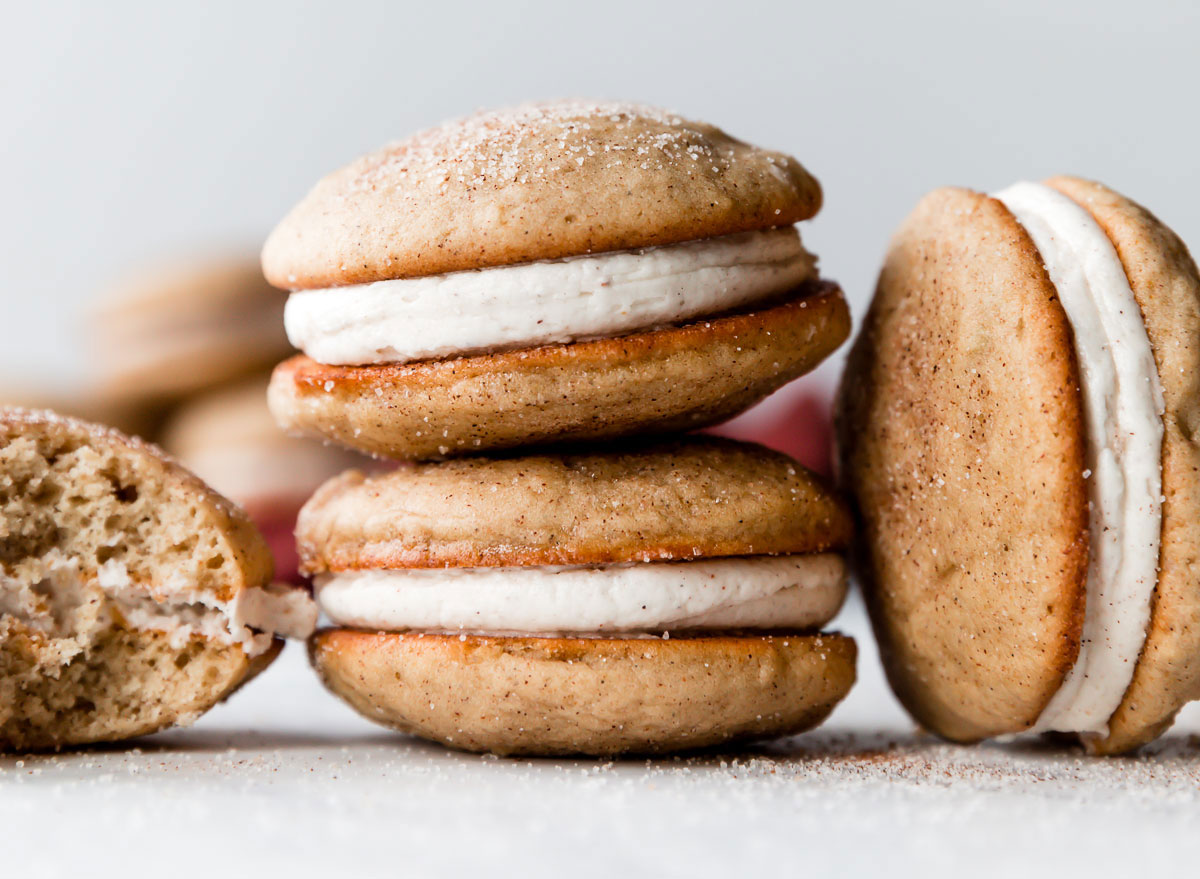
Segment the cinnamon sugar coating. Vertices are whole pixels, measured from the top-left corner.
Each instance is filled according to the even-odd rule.
[[[1025,729],[1033,724],[1076,660],[1083,622],[1088,552],[1088,511],[1081,398],[1071,328],[1032,240],[1002,203],[963,189],[939,189],[924,197],[893,238],[862,333],[854,344],[840,389],[836,416],[842,477],[856,511],[860,542],[858,565],[888,678],[901,701],[921,724],[947,738],[964,742]]]
[[[654,246],[792,224],[815,215],[822,199],[819,185],[794,158],[737,141],[715,127],[655,108],[618,102],[566,100],[478,113],[422,132],[363,157],[323,179],[270,234],[261,258],[269,282],[287,289],[317,288],[474,269],[608,251]]]

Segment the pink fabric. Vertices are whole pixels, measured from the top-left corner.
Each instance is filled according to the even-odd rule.
[[[787,386],[757,406],[731,421],[704,432],[726,437],[757,442],[793,457],[809,469],[826,476],[832,473],[833,440],[831,411],[832,393],[823,382],[803,379]]]
[[[303,585],[307,584],[307,579],[300,575],[298,569],[299,561],[295,545],[294,533],[296,518],[302,503],[297,501],[277,501],[246,505],[248,515],[262,534],[274,558],[276,581]]]

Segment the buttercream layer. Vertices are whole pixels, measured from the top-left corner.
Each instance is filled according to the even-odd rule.
[[[292,292],[287,302],[284,321],[290,341],[314,360],[334,366],[405,362],[619,335],[720,313],[759,302],[816,278],[815,258],[804,249],[795,227],[783,227],[671,245],[343,287]]]
[[[314,582],[318,604],[335,624],[381,631],[419,631],[533,635],[629,633],[736,628],[767,629],[811,629],[825,624],[837,613],[846,593],[846,577],[844,559],[834,554],[726,558],[673,563],[631,563],[590,567],[562,566],[361,570],[321,574]]]
[[[1146,636],[1157,575],[1162,521],[1161,447],[1163,435],[1161,386],[1144,322],[1116,249],[1090,214],[1070,198],[1043,184],[1019,183],[995,195],[1016,216],[1037,247],[1071,325],[1080,372],[1090,473],[1086,472],[1090,503],[1090,546],[1085,615],[1080,649],[1076,662],[1038,720],[1035,729],[1104,734],[1129,684]]]

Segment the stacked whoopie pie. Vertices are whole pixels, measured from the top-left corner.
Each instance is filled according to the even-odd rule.
[[[699,428],[728,418],[819,363],[849,334],[849,315],[839,288],[820,278],[794,227],[820,208],[820,186],[794,159],[733,140],[718,129],[651,108],[613,103],[558,102],[483,113],[427,131],[365,157],[321,181],[269,237],[262,258],[268,281],[292,291],[284,316],[290,340],[305,353],[277,366],[269,391],[270,407],[283,427],[412,464],[372,477],[351,471],[325,484],[303,509],[297,528],[298,551],[333,628],[313,636],[310,655],[325,684],[370,719],[460,748],[527,754],[656,752],[800,731],[822,720],[854,682],[855,644],[841,635],[815,634],[837,611],[844,595],[849,513],[821,482],[790,459],[755,445],[708,438],[627,439]]]
[[[840,393],[837,428],[844,476],[861,516],[863,581],[888,676],[899,697],[920,722],[946,738],[963,741],[1029,730],[1077,735],[1095,754],[1127,752],[1164,732],[1182,705],[1200,695],[1200,442],[1200,274],[1180,239],[1145,209],[1098,183],[1059,176],[1042,183],[1018,183],[990,197],[964,189],[941,189],[926,196],[895,235],[862,333],[854,347]]]

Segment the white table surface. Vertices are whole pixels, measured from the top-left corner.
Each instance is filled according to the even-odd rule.
[[[860,637],[860,683],[824,727],[795,739],[735,752],[649,761],[508,760],[455,753],[374,727],[324,693],[307,667],[303,650],[292,644],[270,671],[192,727],[142,739],[134,749],[114,748],[42,756],[0,757],[0,876],[237,876],[254,874],[366,876],[474,875],[485,870],[504,875],[795,875],[834,871],[839,875],[1027,875],[1086,869],[1148,871],[1195,864],[1200,847],[1200,711],[1186,711],[1171,733],[1140,757],[1102,760],[1032,742],[957,748],[917,735],[885,687],[858,602],[851,601],[838,626]]]

